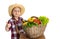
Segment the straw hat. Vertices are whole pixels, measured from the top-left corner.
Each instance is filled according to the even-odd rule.
[[[18,7],[21,9],[21,15],[24,13],[25,9],[23,5],[17,4],[12,4],[14,5],[10,5],[8,9],[9,15],[12,16],[12,12],[13,8]]]

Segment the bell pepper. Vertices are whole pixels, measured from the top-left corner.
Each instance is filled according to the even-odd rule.
[[[34,19],[33,18],[29,18],[28,20],[29,22],[33,22]]]

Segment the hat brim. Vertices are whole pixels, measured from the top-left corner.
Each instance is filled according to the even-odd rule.
[[[8,9],[9,15],[12,16],[12,11],[14,7],[19,7],[21,10],[21,12],[20,16],[24,13],[25,9],[23,5],[19,4],[12,4],[14,5],[10,5]]]

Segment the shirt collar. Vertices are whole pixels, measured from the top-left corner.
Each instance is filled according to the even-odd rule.
[[[13,16],[12,19],[16,21],[16,20]],[[18,22],[20,19],[20,17],[18,17]]]

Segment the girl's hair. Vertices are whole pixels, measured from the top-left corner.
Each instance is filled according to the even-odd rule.
[[[13,12],[13,11],[15,8],[19,8],[21,12],[21,8],[19,7],[15,7],[13,8],[11,14],[12,12],[12,17],[14,17]]]

